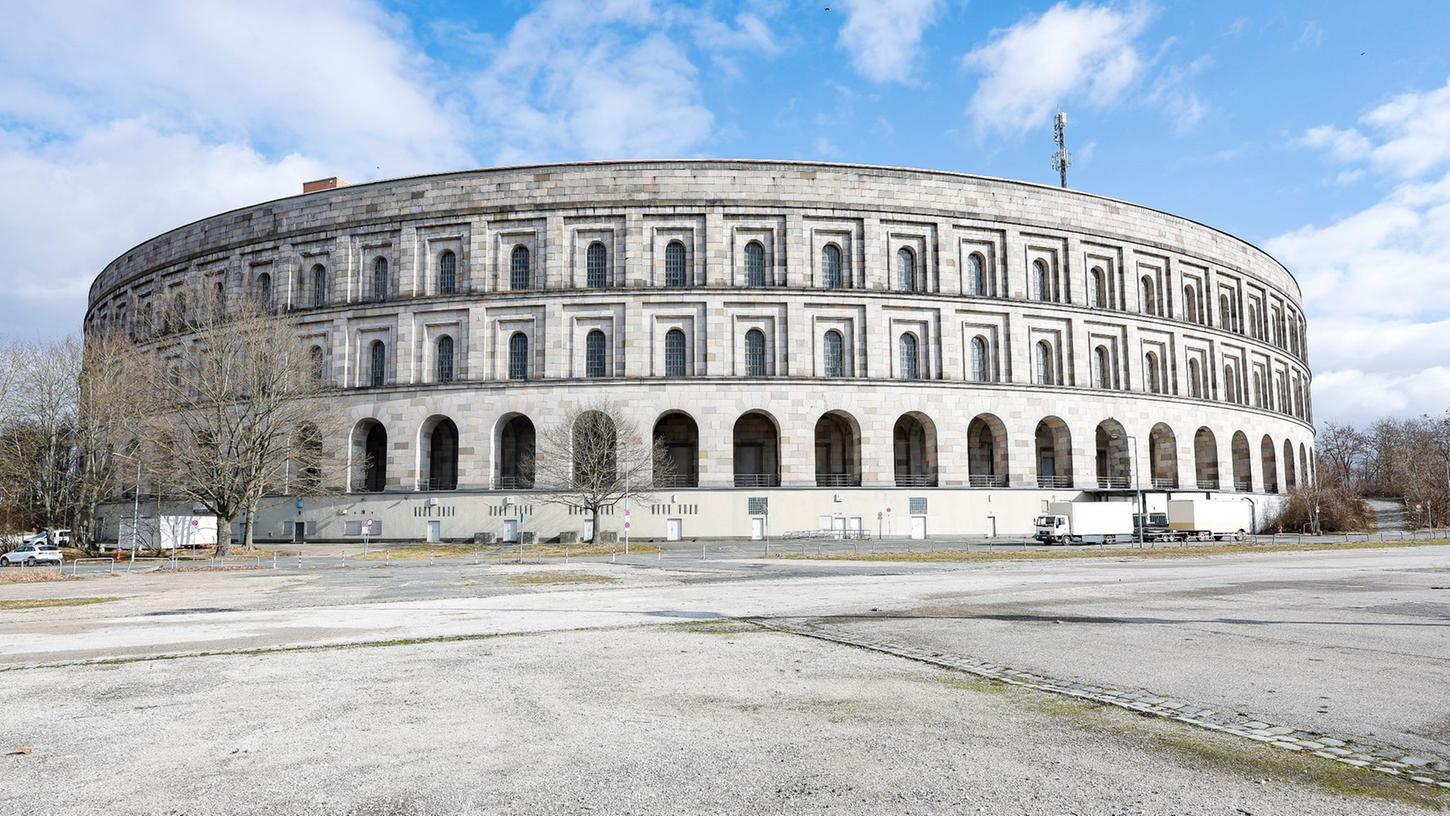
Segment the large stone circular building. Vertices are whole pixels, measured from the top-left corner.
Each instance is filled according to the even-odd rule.
[[[570,164],[475,170],[328,189],[220,214],[152,238],[113,261],[92,284],[86,327],[133,327],[174,287],[199,286],[269,301],[320,359],[352,431],[327,444],[350,464],[347,485],[296,510],[285,495],[268,502],[256,529],[262,538],[351,539],[372,518],[374,538],[451,539],[581,530],[584,520],[540,500],[530,453],[537,435],[573,406],[612,401],[663,440],[676,467],[670,483],[630,510],[634,536],[761,536],[830,528],[890,534],[1022,534],[1048,501],[1108,497],[1146,489],[1150,508],[1172,494],[1225,493],[1255,501],[1261,523],[1281,493],[1311,478],[1313,438],[1305,332],[1298,285],[1283,266],[1249,243],[1181,217],[1090,194],[1013,181],[912,169],[769,161],[681,160]],[[162,353],[189,340],[176,334],[141,340]],[[603,518],[605,530],[624,527],[622,506]]]

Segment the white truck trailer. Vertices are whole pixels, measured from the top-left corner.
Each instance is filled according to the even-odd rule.
[[[1253,507],[1246,501],[1199,499],[1170,499],[1167,506],[1168,528],[1175,540],[1241,540],[1245,534],[1253,532]]]
[[[203,515],[163,515],[140,518],[133,537],[133,521],[131,517],[122,517],[119,524],[118,548],[129,551],[133,545],[139,550],[169,550],[213,546],[217,543],[218,527],[216,517]]]
[[[1111,543],[1131,541],[1134,535],[1134,504],[1129,502],[1054,502],[1049,505],[1047,513],[1035,519],[1035,538],[1046,544]]]

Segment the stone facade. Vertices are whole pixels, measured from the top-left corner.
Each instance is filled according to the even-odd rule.
[[[160,354],[177,354],[192,337],[148,334],[145,315],[186,287],[222,288],[228,298],[267,298],[321,356],[338,404],[357,425],[332,448],[349,462],[348,486],[295,512],[288,498],[269,503],[258,533],[281,538],[300,519],[311,537],[349,538],[349,520],[377,518],[387,538],[462,537],[527,529],[544,536],[582,526],[565,511],[543,506],[509,460],[520,416],[542,430],[569,407],[608,400],[626,407],[645,429],[677,412],[693,421],[673,420],[693,475],[630,514],[636,536],[775,533],[827,524],[943,534],[1021,533],[1049,499],[1123,497],[1126,490],[1228,492],[1262,504],[1313,474],[1310,380],[1298,284],[1279,263],[1244,241],[1185,219],[1103,197],[1018,182],[918,170],[785,162],[668,161],[557,165],[471,171],[343,187],[243,208],[173,230],[134,248],[107,266],[92,286],[86,331],[127,330]],[[446,417],[456,430],[444,479],[438,473],[434,433]],[[374,426],[382,432],[380,470],[361,473]],[[750,498],[769,498],[769,514],[752,513]],[[622,527],[623,507],[606,520]]]

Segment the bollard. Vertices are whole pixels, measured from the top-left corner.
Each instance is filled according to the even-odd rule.
[[[701,558],[702,562],[706,560],[706,542],[702,538],[701,543]]]
[[[276,569],[278,565],[277,562],[277,551],[274,550],[273,554],[272,565],[272,569]]]
[[[297,568],[301,571],[303,564],[303,556],[300,550],[297,555]]]
[[[434,561],[435,553],[430,550],[429,557],[429,566],[434,566]]]
[[[480,551],[475,551],[474,566],[479,564],[480,555],[481,555]]]
[[[390,566],[391,558],[391,551],[390,549],[385,552],[385,566]]]

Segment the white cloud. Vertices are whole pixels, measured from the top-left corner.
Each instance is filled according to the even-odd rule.
[[[136,243],[169,228],[225,209],[299,192],[301,181],[332,173],[356,180],[471,164],[459,117],[440,100],[425,63],[400,22],[365,0],[322,0],[305,4],[260,0],[252,2],[35,4],[0,30],[0,201],[0,238],[11,255],[0,275],[0,325],[8,334],[59,334],[77,329],[89,282],[106,263]]]
[[[1405,178],[1422,176],[1450,162],[1450,113],[1450,79],[1445,85],[1428,91],[1403,93],[1376,107],[1360,117],[1360,123],[1375,139],[1355,128],[1342,129],[1328,124],[1311,128],[1292,143],[1299,146],[1325,150],[1336,160],[1347,163],[1366,160],[1377,170]]]
[[[198,3],[39,3],[0,29],[0,114],[47,132],[69,134],[144,113],[158,128],[196,133],[216,143],[239,142],[326,157],[340,174],[399,175],[469,163],[456,120],[441,103],[426,78],[427,66],[397,21],[366,0],[321,0],[302,4],[275,0]]]
[[[77,330],[89,283],[105,264],[141,240],[197,218],[244,204],[299,192],[301,180],[327,174],[319,161],[292,155],[271,161],[243,143],[208,144],[194,135],[160,132],[143,120],[129,120],[83,132],[74,138],[38,144],[0,131],[0,177],[7,179],[0,214],[0,241],[9,251],[3,282],[6,292],[0,318],[8,335],[59,334]]]
[[[845,10],[846,20],[838,35],[838,45],[849,52],[853,66],[858,73],[876,83],[910,83],[920,55],[923,31],[935,20],[943,5],[941,0],[844,0],[838,4]]]
[[[975,118],[978,129],[1020,134],[1045,125],[1054,108],[1069,95],[1080,96],[1099,108],[1115,104],[1142,74],[1147,64],[1134,42],[1151,17],[1143,5],[1121,10],[1086,3],[1075,7],[1060,3],[1039,16],[1029,17],[1004,30],[994,32],[991,41],[963,56],[964,65],[984,74],[968,105],[968,113]]]
[[[519,19],[473,87],[488,142],[494,144],[498,161],[514,162],[569,158],[607,159],[688,154],[706,142],[713,132],[714,119],[698,84],[698,70],[682,43],[692,41],[728,73],[733,73],[732,52],[776,53],[781,49],[760,16],[742,12],[731,25],[697,10],[651,4],[648,0],[612,0],[601,5],[575,0],[552,0]],[[690,35],[685,38],[670,36],[676,29]]]

